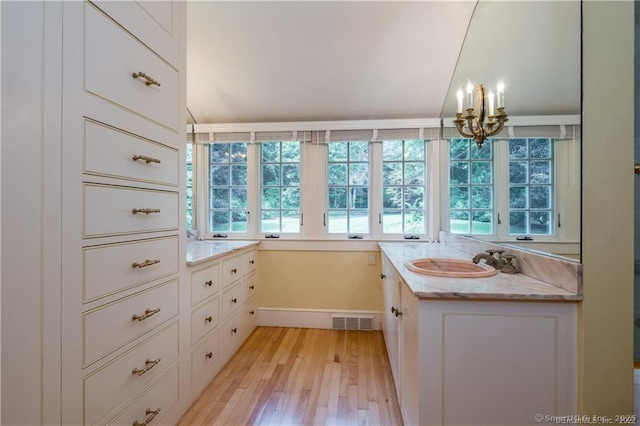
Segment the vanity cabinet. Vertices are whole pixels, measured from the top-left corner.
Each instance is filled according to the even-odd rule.
[[[64,2],[62,9],[62,169],[61,192],[62,203],[61,274],[61,423],[66,424],[154,424],[175,422],[181,414],[179,404],[182,372],[189,365],[181,355],[181,336],[189,321],[180,303],[189,293],[180,276],[185,241],[183,172],[185,123],[184,5],[179,2],[85,2]],[[194,329],[193,333],[198,336],[207,330]]]
[[[253,246],[246,249],[234,251],[215,257],[210,260],[189,267],[192,306],[191,311],[191,372],[190,377],[194,398],[210,382],[256,327],[255,315],[257,300],[255,293],[258,285],[257,272],[257,250]]]
[[[447,298],[418,298],[383,252],[383,281],[386,312],[383,321],[383,330],[404,423],[420,425],[469,424],[536,424],[535,414],[566,416],[577,412],[577,359],[576,354],[577,304],[568,302],[547,302],[520,300],[476,300]],[[397,302],[399,291],[400,311],[389,315]]]

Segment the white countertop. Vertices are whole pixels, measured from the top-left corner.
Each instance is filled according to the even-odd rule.
[[[209,261],[221,256],[228,254],[233,251],[245,249],[252,246],[256,246],[261,242],[257,241],[251,241],[229,240],[224,241],[218,240],[203,240],[201,241],[188,241],[186,245],[186,261],[187,265],[194,265]]]
[[[573,301],[582,300],[582,295],[571,292],[523,274],[508,274],[499,272],[494,276],[482,278],[458,278],[431,276],[415,273],[405,267],[406,262],[420,258],[446,258],[472,260],[470,256],[466,253],[441,243],[409,243],[379,243],[380,248],[387,256],[399,274],[417,297],[431,299],[499,299],[522,300],[542,300]]]

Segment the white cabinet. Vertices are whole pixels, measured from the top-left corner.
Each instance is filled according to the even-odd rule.
[[[179,405],[182,370],[188,370],[188,356],[181,355],[181,340],[190,321],[190,312],[181,308],[181,300],[189,301],[189,287],[179,280],[184,259],[185,228],[184,221],[184,136],[186,132],[185,106],[184,7],[180,2],[160,2],[154,5],[135,2],[85,2],[62,3],[62,82],[61,279],[61,423],[68,424],[174,423],[182,413]],[[177,49],[162,44],[167,41],[165,26],[170,29],[170,41]]]
[[[256,292],[258,287],[257,262],[257,250],[252,246],[243,251],[224,254],[209,261],[190,267],[192,311],[191,316],[191,382],[194,398],[208,384],[256,327],[255,315],[257,304]]]
[[[418,299],[383,253],[383,264],[385,309],[389,308],[382,324],[404,423],[415,425],[471,424],[536,424],[535,414],[562,415],[577,413],[577,340],[577,303],[514,301],[478,301],[455,299]],[[399,298],[401,307],[390,316],[391,308],[396,306]]]

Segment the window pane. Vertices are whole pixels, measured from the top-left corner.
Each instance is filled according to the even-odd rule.
[[[469,197],[469,187],[450,187],[450,209],[466,209],[470,208]]]
[[[425,164],[422,162],[406,162],[405,165],[405,174],[404,185],[424,185],[425,168]]]
[[[474,184],[491,184],[493,181],[492,162],[488,161],[475,161],[471,163],[472,167],[471,175],[472,177],[471,182]]]
[[[403,181],[402,168],[402,163],[396,162],[383,162],[383,171],[382,175],[383,179],[383,185],[402,185]]]
[[[279,186],[281,182],[280,181],[280,164],[263,164],[261,168],[262,171],[261,176],[262,185],[265,186],[275,186],[273,185]]]
[[[473,186],[472,189],[472,209],[492,209],[492,191],[491,187],[485,186]]]
[[[492,153],[492,141],[487,139],[484,143],[482,148],[478,148],[475,142],[471,143],[471,158],[474,160],[489,160],[493,158]]]
[[[260,228],[261,232],[300,232],[300,226],[300,152],[301,146],[299,141],[272,141],[260,143],[261,159],[261,212],[260,217],[261,223]]]
[[[469,177],[469,162],[459,162],[457,161],[450,164],[450,182],[452,185],[461,184],[467,184],[470,182]]]
[[[393,141],[383,141],[383,161],[401,161],[403,158],[403,141],[399,140],[395,140]]]
[[[405,214],[404,232],[411,233],[423,233],[425,229],[424,216],[424,211],[412,211]]]
[[[468,139],[453,139],[449,141],[449,156],[450,160],[469,160],[469,147],[470,147]]]
[[[403,215],[401,210],[383,210],[383,233],[403,233]],[[410,232],[416,232],[415,230]]]
[[[327,202],[328,210],[328,220],[327,229],[329,233],[340,232],[368,232],[369,210],[368,190],[369,182],[369,142],[333,142],[328,145],[328,157],[327,172],[328,198]],[[366,217],[366,227],[363,223],[362,216]],[[347,211],[333,211],[338,209]]]
[[[546,211],[531,211],[530,214],[531,234],[551,234],[551,227],[550,212]]]
[[[492,211],[473,211],[472,230],[471,232],[474,234],[493,234],[492,218],[493,216]]]
[[[530,183],[551,183],[551,161],[532,161],[530,165]]]
[[[328,167],[328,185],[347,185],[347,164],[330,164]]]
[[[383,207],[393,209],[402,209],[402,187],[385,187],[383,191]]]
[[[528,223],[527,222],[528,212],[510,212],[509,219],[510,230],[509,231],[510,234],[523,234],[527,233]]]
[[[450,231],[453,233],[470,233],[469,211],[452,211],[450,214]]]
[[[404,142],[404,160],[409,161],[425,161],[425,140],[408,140]]]
[[[210,197],[209,228],[209,232],[246,232],[247,186],[247,167],[246,163],[247,143],[215,143],[208,146],[209,151]]]
[[[509,183],[528,183],[528,162],[524,161],[511,161],[509,164]]]
[[[422,210],[424,207],[424,187],[405,187],[405,191],[404,210]]]
[[[531,186],[530,191],[530,205],[531,209],[547,209],[551,207],[550,186]]]
[[[352,210],[349,214],[349,232],[356,233],[369,233],[369,225],[368,221],[369,217],[368,215],[368,211]]]
[[[524,159],[529,157],[528,148],[526,139],[509,139],[509,159]]]
[[[546,159],[551,158],[551,139],[545,139],[532,139],[530,142],[530,157],[537,159]]]

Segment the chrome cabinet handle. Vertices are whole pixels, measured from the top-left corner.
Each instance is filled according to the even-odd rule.
[[[154,79],[150,76],[141,71],[137,72],[133,72],[132,75],[133,79],[142,78],[145,80],[145,85],[149,86],[152,85],[157,85],[159,88],[161,85],[158,81]]]
[[[141,376],[150,370],[158,364],[161,360],[160,358],[157,359],[153,361],[152,362],[149,358],[145,361],[145,365],[143,369],[139,369],[136,367],[132,370],[132,374],[134,375]]]
[[[141,155],[133,155],[132,158],[133,161],[143,160],[147,163],[146,164],[152,163],[156,163],[160,164],[161,162],[161,160],[152,157]]]
[[[148,408],[147,408],[144,415],[148,416],[143,423],[139,423],[136,419],[132,424],[132,426],[145,426],[149,424],[157,415],[161,410],[160,408],[155,409],[157,410],[152,410]]]
[[[157,259],[151,260],[148,259],[141,263],[133,262],[132,264],[132,268],[142,268],[146,267],[160,263],[160,259]]]
[[[159,308],[155,309],[146,309],[144,314],[142,315],[133,314],[132,319],[134,321],[142,321],[160,312],[162,310]]]
[[[144,213],[145,214],[155,213],[159,213],[162,211],[159,209],[150,209],[146,208],[140,209],[135,208],[133,209],[132,210],[132,214]]]

